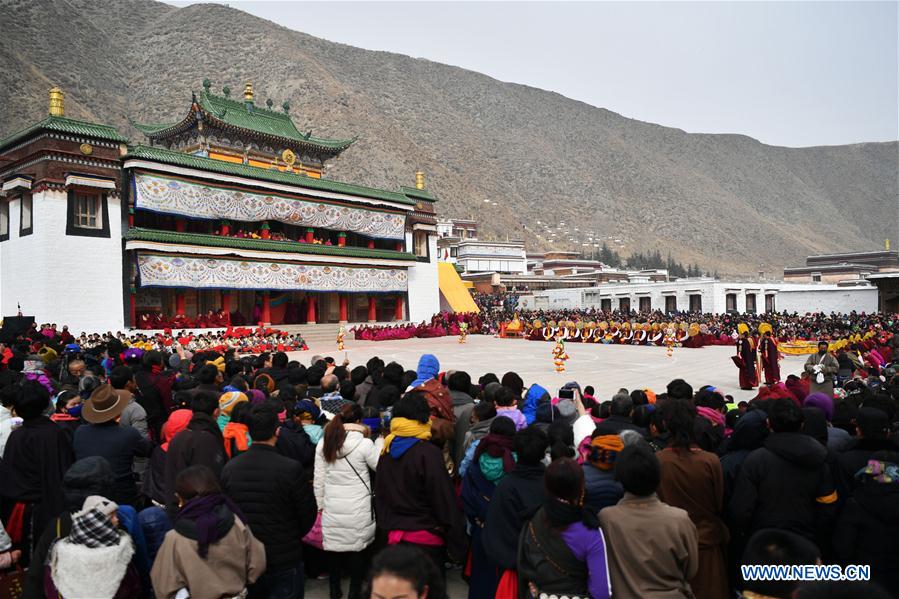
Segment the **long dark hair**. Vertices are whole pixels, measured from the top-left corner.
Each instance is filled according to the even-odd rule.
[[[337,415],[335,415],[325,428],[323,438],[323,456],[326,462],[331,463],[336,461],[338,453],[342,447],[346,438],[346,432],[344,428],[344,423],[357,423],[361,421],[362,417],[362,409],[357,403],[352,403],[344,406]]]
[[[408,581],[419,597],[427,591],[427,599],[447,599],[447,595],[444,581],[433,560],[420,549],[412,545],[395,544],[389,546],[378,554],[373,560],[364,596],[370,596],[374,579],[385,573]]]
[[[670,435],[669,446],[676,449],[689,449],[695,442],[694,422],[696,415],[696,410],[691,401],[682,399],[669,399],[660,406],[660,416],[666,428]]]

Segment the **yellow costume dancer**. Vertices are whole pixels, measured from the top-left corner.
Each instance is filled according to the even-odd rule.
[[[557,336],[555,345],[552,351],[552,354],[556,372],[559,373],[566,372],[565,363],[569,358],[569,357],[565,350],[564,341],[561,336]]]
[[[468,334],[468,323],[462,321],[459,326],[460,333],[458,343],[462,344],[466,343],[466,339]]]
[[[342,351],[345,349],[344,342],[346,331],[345,326],[341,325],[338,330],[336,342],[337,342],[337,347],[338,351]]]
[[[677,341],[675,329],[671,326],[665,329],[664,339],[664,343],[666,347],[666,354],[668,358],[672,357],[673,353],[673,349]]]

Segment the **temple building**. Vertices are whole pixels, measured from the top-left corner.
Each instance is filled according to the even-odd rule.
[[[0,314],[34,315],[38,321],[68,324],[77,330],[114,330],[126,327],[153,328],[265,323],[290,324],[424,320],[439,310],[436,198],[427,190],[424,174],[417,171],[414,186],[384,190],[327,179],[325,163],[350,147],[355,139],[327,139],[300,132],[291,119],[287,102],[275,111],[271,100],[260,107],[249,83],[238,100],[227,87],[214,94],[207,79],[201,92],[186,97],[186,112],[163,124],[131,123],[147,139],[132,144],[112,127],[66,118],[62,91],[51,89],[49,117],[0,142]]]

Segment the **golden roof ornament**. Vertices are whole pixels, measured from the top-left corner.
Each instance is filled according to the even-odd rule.
[[[253,103],[254,99],[253,84],[248,82],[245,86],[244,95],[244,100],[249,103]]]
[[[57,86],[55,86],[49,90],[49,112],[50,116],[59,117],[64,117],[64,92]]]
[[[425,190],[425,175],[423,171],[417,170],[415,174],[415,185],[416,189],[421,190]]]

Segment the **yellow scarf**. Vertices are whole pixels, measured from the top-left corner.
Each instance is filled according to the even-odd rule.
[[[382,450],[382,454],[387,453],[394,438],[399,437],[411,437],[423,440],[430,440],[432,435],[431,430],[431,424],[430,420],[423,424],[417,421],[401,417],[397,417],[390,420],[390,433],[385,439],[384,446]]]

